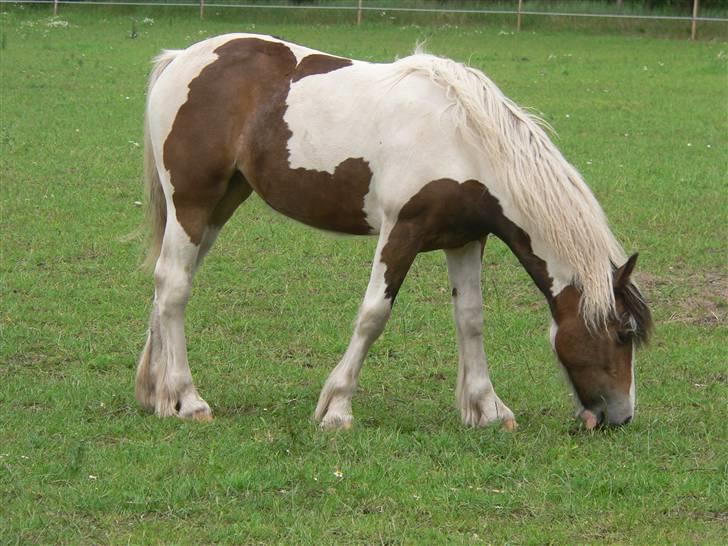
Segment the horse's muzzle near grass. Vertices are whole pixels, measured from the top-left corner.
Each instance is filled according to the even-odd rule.
[[[146,171],[153,239],[149,257],[154,266],[155,290],[148,337],[137,368],[136,395],[142,406],[160,415],[206,420],[213,414],[194,386],[187,358],[183,316],[195,272],[236,208],[255,191],[271,208],[314,228],[348,234],[379,236],[370,279],[347,350],[325,382],[314,418],[327,428],[349,428],[352,423],[351,401],[365,356],[384,328],[400,288],[417,253],[443,249],[447,260],[459,349],[456,396],[463,423],[475,427],[501,421],[506,428],[515,428],[515,415],[497,396],[490,379],[483,344],[481,269],[486,236],[493,233],[507,244],[544,295],[552,313],[551,343],[576,395],[578,415],[589,430],[603,424],[623,424],[633,419],[635,402],[634,351],[651,330],[651,314],[631,278],[637,255],[627,260],[600,207],[578,172],[562,157],[537,120],[515,105],[481,72],[450,60],[421,53],[385,65],[333,56],[265,35],[231,34],[205,40],[182,51],[166,51],[158,57],[150,79],[146,120]]]

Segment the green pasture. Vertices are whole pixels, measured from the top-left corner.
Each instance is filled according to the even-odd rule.
[[[728,540],[728,372],[727,297],[728,43],[534,30],[513,34],[497,25],[435,27],[387,24],[335,25],[254,23],[230,11],[199,22],[194,12],[63,9],[60,19],[48,18],[48,10],[2,6],[0,20],[0,544],[352,544],[629,544],[725,544]],[[211,35],[234,31],[262,31],[342,55],[383,62],[409,53],[423,38],[431,52],[456,58],[484,70],[514,100],[537,111],[557,130],[556,143],[587,178],[628,251],[640,251],[638,278],[653,307],[657,328],[652,344],[638,355],[638,414],[628,427],[587,433],[573,418],[571,403],[548,344],[548,309],[535,287],[501,242],[490,241],[485,258],[486,347],[497,392],[518,416],[519,430],[465,429],[453,404],[457,357],[444,257],[438,252],[420,256],[399,295],[392,320],[367,360],[354,406],[355,428],[343,433],[321,432],[310,421],[321,385],[344,350],[368,276],[375,240],[327,236],[278,216],[253,196],[229,223],[196,280],[187,321],[190,360],[197,385],[217,417],[211,424],[161,420],[141,412],[133,397],[135,359],[143,345],[152,290],[151,276],[139,269],[144,237],[134,232],[142,219],[141,149],[144,96],[150,58],[163,48],[180,48]]]

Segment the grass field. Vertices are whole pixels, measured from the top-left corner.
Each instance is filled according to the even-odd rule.
[[[494,543],[501,544],[624,543],[724,544],[728,541],[726,245],[728,140],[728,44],[541,32],[512,35],[494,27],[252,25],[231,15],[205,21],[164,11],[127,13],[65,9],[63,19],[51,20],[44,11],[3,6],[0,57],[1,114],[0,449],[0,543],[182,543],[383,543]],[[188,311],[189,352],[196,383],[217,417],[205,424],[156,419],[141,412],[133,398],[134,364],[144,338],[153,281],[137,267],[144,248],[140,237],[128,237],[140,223],[142,114],[149,59],[162,48],[180,48],[204,37],[234,30],[269,32],[338,54],[379,61],[405,55],[424,37],[430,50],[481,67],[512,98],[539,111],[558,130],[558,145],[589,181],[627,250],[641,252],[639,279],[653,306],[657,327],[653,344],[638,356],[638,415],[628,428],[587,433],[578,426],[547,341],[548,311],[537,290],[500,242],[490,241],[485,260],[486,342],[496,389],[520,420],[518,432],[462,428],[453,403],[457,361],[444,259],[441,253],[420,255],[400,294],[392,320],[367,361],[354,405],[356,427],[347,433],[321,433],[310,420],[321,384],[349,342],[350,326],[367,282],[375,240],[329,237],[281,218],[252,197],[232,220],[199,275]]]

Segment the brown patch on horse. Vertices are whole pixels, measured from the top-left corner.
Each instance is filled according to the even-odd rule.
[[[296,69],[291,81],[294,83],[307,76],[327,73],[332,71],[352,65],[352,61],[349,59],[322,54],[311,54],[301,60]]]
[[[364,199],[369,190],[372,173],[367,162],[360,158],[350,158],[339,164],[333,174],[301,168],[291,169],[287,166],[287,159],[281,159],[284,164],[262,152],[261,156],[266,163],[261,170],[262,176],[253,178],[253,187],[271,207],[287,216],[310,226],[325,230],[356,235],[363,235],[371,233],[372,227],[366,220],[364,209]]]
[[[236,171],[229,181],[225,195],[220,200],[212,212],[208,224],[216,228],[221,228],[233,214],[239,205],[247,199],[253,191],[251,187],[240,172]]]
[[[440,179],[428,183],[403,206],[399,213],[397,221],[382,252],[381,261],[387,265],[385,275],[386,295],[393,302],[404,278],[401,265],[401,255],[410,253],[413,247],[418,252],[439,249],[458,248],[472,241],[483,240],[489,233],[493,233],[505,242],[521,262],[545,296],[551,301],[550,288],[552,281],[548,275],[546,264],[533,253],[529,236],[505,216],[498,200],[490,194],[485,186],[477,180],[468,180],[462,183],[449,179]]]
[[[368,192],[372,174],[366,161],[360,158],[350,158],[338,165],[333,174],[304,168],[290,169],[287,144],[292,134],[283,118],[286,110],[286,99],[293,79],[337,69],[349,64],[346,59],[311,55],[312,59],[297,68],[296,57],[286,45],[257,38],[232,39],[216,49],[217,59],[205,67],[189,85],[188,99],[178,112],[164,147],[164,164],[170,172],[178,220],[194,243],[199,244],[207,224],[217,225],[228,218],[244,197],[245,189],[233,176],[237,168],[248,184],[273,208],[292,218],[317,228],[353,234],[366,234],[372,232],[364,211],[364,197]]]

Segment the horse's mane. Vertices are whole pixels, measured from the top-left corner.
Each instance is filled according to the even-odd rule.
[[[521,216],[522,228],[532,236],[536,234],[553,250],[557,257],[573,269],[572,283],[582,290],[581,312],[589,327],[602,327],[614,312],[615,304],[612,282],[612,263],[625,263],[625,253],[611,232],[601,207],[579,173],[562,155],[551,141],[542,127],[546,123],[526,112],[505,96],[495,84],[480,71],[448,59],[420,53],[397,61],[403,76],[419,72],[444,89],[453,103],[454,120],[467,139],[486,153],[508,197]]]

